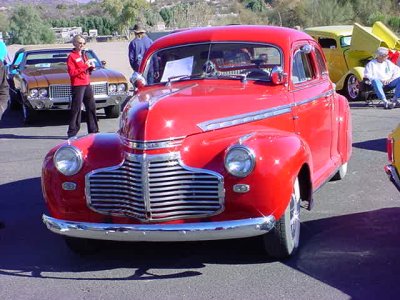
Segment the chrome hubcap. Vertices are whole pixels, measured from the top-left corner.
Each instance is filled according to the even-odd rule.
[[[296,178],[293,188],[293,189],[290,202],[290,224],[291,234],[292,238],[295,243],[295,247],[296,246],[298,245],[300,230],[300,189],[299,185],[298,178]]]
[[[357,78],[353,75],[351,75],[348,80],[347,88],[348,92],[348,95],[353,99],[357,98],[359,94],[359,82]]]

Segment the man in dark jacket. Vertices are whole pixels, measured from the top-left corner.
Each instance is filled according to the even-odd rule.
[[[7,108],[8,104],[9,94],[9,88],[6,76],[6,69],[2,61],[0,61],[0,121],[1,119],[3,114]]]
[[[138,69],[146,51],[150,47],[153,42],[146,34],[146,30],[140,24],[136,24],[133,29],[133,30],[135,34],[135,38],[130,42],[129,47],[129,61],[131,66],[134,71],[138,71]]]
[[[146,31],[142,25],[136,24],[133,29],[135,34],[135,38],[130,42],[128,50],[129,60],[131,66],[133,71],[137,72],[141,63],[146,52],[153,42],[146,34]],[[153,83],[154,79],[158,77],[158,71],[157,73],[158,66],[158,62],[155,56],[151,62],[151,65],[149,69],[147,76],[148,83]]]

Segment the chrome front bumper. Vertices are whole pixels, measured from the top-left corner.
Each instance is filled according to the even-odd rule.
[[[399,191],[400,191],[400,179],[397,172],[395,167],[392,165],[386,165],[385,167],[385,171],[389,176],[390,179],[394,184]]]
[[[96,223],[79,222],[60,220],[44,215],[42,215],[43,221],[49,230],[55,233],[71,237],[104,240],[142,242],[168,242],[191,241],[214,240],[241,238],[256,236],[264,234],[271,230],[275,225],[275,219],[272,215],[264,217],[238,220],[218,222],[190,223],[180,224],[168,224],[164,225],[154,224],[118,224]]]
[[[71,100],[69,96],[65,98],[37,98],[25,100],[30,103],[28,104],[35,110],[69,110],[71,105]],[[120,94],[115,94],[107,96],[108,95],[95,95],[94,98],[96,105],[96,109],[100,109],[105,107],[112,106],[123,103],[126,99],[128,95],[127,93],[122,93]]]

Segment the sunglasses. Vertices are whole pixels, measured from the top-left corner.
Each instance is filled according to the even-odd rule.
[[[85,42],[80,42],[77,44],[81,45],[85,45],[87,43]]]

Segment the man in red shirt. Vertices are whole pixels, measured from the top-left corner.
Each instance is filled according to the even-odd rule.
[[[96,113],[95,101],[92,88],[90,84],[90,73],[94,68],[94,64],[89,60],[84,52],[85,40],[81,35],[74,36],[72,41],[74,48],[67,58],[67,67],[71,82],[71,91],[72,97],[70,119],[69,126],[67,134],[69,138],[75,136],[80,129],[81,119],[81,109],[82,103],[84,104],[87,116],[86,118],[88,133],[95,133],[99,131]]]

